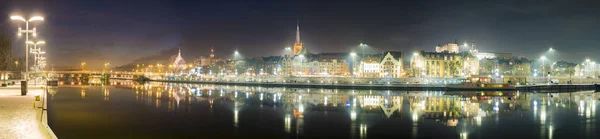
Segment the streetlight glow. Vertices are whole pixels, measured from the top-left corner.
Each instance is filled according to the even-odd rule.
[[[26,43],[31,44],[37,45],[40,44],[45,44],[45,41],[40,41],[33,43],[35,42],[29,41]]]
[[[43,17],[39,16],[35,16],[31,18],[30,17],[29,21],[42,21],[45,19]]]
[[[546,60],[546,57],[545,56],[541,56],[540,60],[541,59],[542,60]]]
[[[21,36],[21,33],[25,33],[25,48],[26,46],[25,53],[26,53],[25,58],[25,76],[22,77],[27,81],[28,79],[29,81],[29,68],[28,64],[29,58],[29,54],[30,52],[28,44],[29,40],[28,41],[29,33],[31,33],[33,37],[36,37],[37,36],[36,29],[34,28],[30,30],[29,27],[29,22],[36,21],[40,21],[44,20],[44,18],[40,16],[36,16],[32,17],[28,20],[26,20],[21,16],[11,16],[10,19],[13,20],[19,20],[25,22],[25,29],[23,29],[19,28],[18,32],[18,36]],[[39,51],[39,50],[40,49],[36,50]]]
[[[10,16],[11,20],[17,20],[26,21],[23,17],[19,16],[11,16],[11,18]]]
[[[356,53],[355,52],[351,52],[350,55],[354,57],[355,55],[356,57]]]

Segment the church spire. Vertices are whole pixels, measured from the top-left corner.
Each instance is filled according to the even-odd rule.
[[[181,57],[181,51],[179,46],[178,49],[178,56]]]
[[[300,37],[299,24],[297,20],[297,26],[296,39],[296,43],[300,43]]]

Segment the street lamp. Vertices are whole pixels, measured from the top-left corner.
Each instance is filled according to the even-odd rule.
[[[352,58],[353,62],[352,60],[352,65],[353,73],[352,73],[355,77],[356,75],[355,76],[356,71],[356,66],[355,68],[356,64],[355,60],[356,54],[355,52],[351,52],[350,54]]]
[[[239,54],[239,53],[236,49],[234,52],[234,58],[232,59],[236,60],[238,58]]]
[[[10,16],[11,20],[18,20],[22,21],[26,23],[26,27],[24,31],[20,27],[18,30],[18,36],[21,36],[21,33],[25,33],[25,38],[26,36],[25,42],[26,52],[25,50],[26,55],[26,59],[25,68],[26,69],[24,78],[26,79],[24,80],[28,80],[28,52],[29,54],[28,43],[26,42],[30,41],[28,39],[29,33],[33,33],[32,34],[35,38],[36,34],[36,28],[34,28],[31,30],[28,29],[29,22],[38,21],[43,21],[44,19],[43,17],[39,16],[35,16],[27,20],[21,16]]]
[[[554,50],[551,46],[549,49],[550,55],[551,53],[551,57],[552,59],[550,60],[557,61],[555,58],[555,53],[554,55],[555,48]],[[552,66],[553,67],[552,65],[551,70],[553,70]]]
[[[285,50],[285,54],[287,55],[291,55],[292,50],[291,47],[286,47]]]
[[[364,51],[365,47],[368,47],[368,45],[363,43],[359,43],[361,44],[359,45],[362,49],[362,53],[364,56],[365,53],[365,49]]]
[[[542,69],[543,74],[542,75],[546,74],[545,71],[545,67],[544,69],[546,57],[545,56],[541,56],[541,58],[539,59],[541,59],[543,63],[541,67]]]
[[[45,44],[45,42],[44,41],[40,41],[36,42],[35,43],[31,41],[28,41],[25,43],[29,44],[33,44],[34,46],[34,48],[30,50],[30,53],[34,54],[34,63],[35,61],[33,69],[36,70],[39,68],[40,68],[41,56],[43,54],[45,54],[45,52],[42,53],[41,48],[38,48],[37,45]]]
[[[105,61],[104,66],[103,72],[105,72],[105,71],[108,65],[109,67],[110,63],[106,62]],[[150,65],[148,66],[151,68],[154,66]]]

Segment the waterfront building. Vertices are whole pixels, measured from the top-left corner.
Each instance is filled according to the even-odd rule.
[[[388,51],[381,54],[372,54],[364,55],[361,61],[359,66],[358,64],[359,71],[358,75],[361,77],[372,78],[384,78],[382,77],[391,78],[398,78],[403,77],[402,72],[403,60],[403,56],[401,52]]]
[[[380,67],[380,56],[375,56],[365,55],[366,57],[362,59],[359,68],[360,69],[359,74],[360,77],[365,77],[370,78],[379,77],[380,75],[381,68]]]
[[[262,69],[262,75],[280,75],[283,70],[282,66],[283,58],[282,56],[270,56],[268,57],[261,57],[259,61],[260,69]]]
[[[480,75],[503,76],[530,76],[531,74],[531,61],[522,57],[516,58],[518,57],[514,57],[507,59],[499,57],[495,57],[497,58],[492,58],[480,59],[480,67],[479,69]]]
[[[301,54],[297,56],[290,57],[286,56],[283,57],[281,63],[282,71],[289,75],[304,76],[310,75],[311,76],[347,75],[349,75],[349,63],[347,59],[347,53],[321,53],[319,54]]]
[[[403,62],[402,53],[400,52],[393,52],[389,51],[391,52],[385,52],[383,57],[380,63],[381,70],[380,74],[382,75],[379,77],[387,77],[398,78],[402,77],[402,73],[401,75]]]
[[[479,65],[476,58],[469,53],[465,52],[459,53],[451,53],[447,51],[441,52],[426,52],[422,51],[414,54],[412,62],[411,60],[412,68],[421,71],[421,75],[415,74],[421,77],[441,77],[446,78],[451,77],[464,76],[477,75],[478,73],[475,69],[479,68]]]

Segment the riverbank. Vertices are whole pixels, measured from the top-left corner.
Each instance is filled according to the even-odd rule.
[[[523,91],[566,91],[589,90],[594,90],[598,88],[593,84],[561,84],[539,85],[519,85],[514,88],[504,88],[500,89],[494,88],[486,88],[464,89],[459,89],[449,88],[445,85],[441,84],[375,84],[348,84],[326,83],[312,83],[308,82],[302,83],[294,83],[272,82],[215,82],[209,81],[187,80],[150,80],[156,82],[181,83],[215,84],[216,85],[229,85],[250,86],[273,87],[307,88],[314,88],[337,89],[348,89],[371,90],[395,90],[418,91],[514,91],[518,90]]]
[[[27,95],[23,96],[21,94],[21,86],[11,86],[0,88],[0,121],[3,121],[0,125],[0,138],[37,139],[56,139],[56,137],[50,128],[48,127],[46,119],[47,119],[46,111],[43,106],[45,101],[45,90],[40,86],[29,86]],[[39,101],[36,101],[35,96],[40,96]]]

